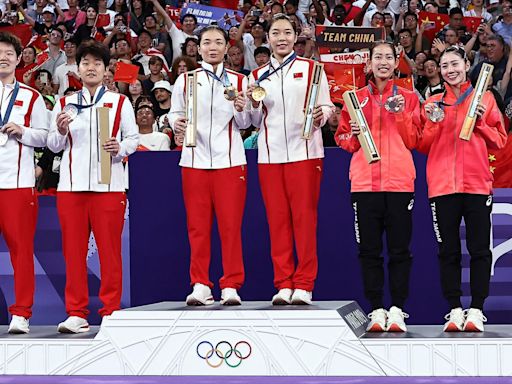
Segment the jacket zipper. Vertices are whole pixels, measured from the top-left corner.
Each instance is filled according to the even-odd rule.
[[[209,142],[210,162],[210,168],[213,168],[213,160],[211,146],[212,125],[213,115],[213,105],[214,87],[214,83],[212,80],[211,85],[211,93],[210,112],[210,123],[209,138]]]
[[[380,101],[379,106],[379,142],[378,149],[379,147],[379,152],[382,156],[381,152],[382,148],[382,139],[381,135],[382,131],[382,110],[383,106],[382,101],[382,94],[379,94]],[[382,158],[379,162],[379,177],[380,187],[379,192],[382,191],[382,160],[383,162]]]
[[[89,156],[89,178],[88,176],[89,182],[89,187],[88,189],[90,192],[91,188],[91,176],[90,171],[91,173],[92,152],[92,148],[93,142],[92,144],[93,139],[92,134],[92,108],[89,108],[90,112],[90,119],[89,123],[90,131],[90,137]],[[93,98],[94,97],[91,97],[91,101]]]
[[[281,71],[281,88],[283,107],[283,117],[284,127],[285,141],[286,147],[287,161],[289,161],[288,141],[287,138],[286,118],[286,111],[284,95],[284,82],[283,84],[284,77],[284,73],[282,68]]]

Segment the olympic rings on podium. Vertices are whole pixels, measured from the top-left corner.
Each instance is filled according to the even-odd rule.
[[[214,347],[212,343],[208,341],[202,341],[197,345],[196,350],[197,355],[202,359],[205,360],[208,365],[213,368],[217,368],[221,366],[224,361],[229,367],[234,368],[239,367],[243,360],[247,359],[252,353],[252,347],[248,342],[243,340],[236,343],[233,347],[230,342],[224,340],[217,343]],[[200,353],[200,348],[202,345],[206,345],[211,348],[204,354]],[[244,355],[237,347],[244,345],[248,348],[248,352]],[[214,354],[219,358],[219,363],[213,364],[210,360]],[[236,363],[229,359],[234,356],[239,360]]]

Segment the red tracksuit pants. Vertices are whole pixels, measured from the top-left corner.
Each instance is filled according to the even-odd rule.
[[[35,285],[34,268],[34,239],[37,219],[38,203],[34,188],[22,188],[18,189],[0,189],[0,229],[9,250],[12,265],[14,272],[14,283],[15,303],[9,307],[9,312],[13,315],[22,316],[26,318],[30,318],[32,314],[32,309]]]
[[[120,305],[122,290],[122,271],[121,238],[124,222],[124,216],[126,205],[126,197],[124,192],[57,192],[57,208],[62,231],[63,245],[63,252],[66,265],[66,280],[65,297],[66,311],[69,316],[78,316],[86,319],[89,313],[88,306],[88,282],[87,261],[88,243],[91,231],[93,232],[97,245],[100,263],[101,282],[99,293],[99,297],[104,306],[99,310],[101,316],[109,315],[114,311],[120,309]]]
[[[247,187],[246,177],[247,173],[246,165],[223,169],[205,170],[182,167],[182,183],[184,200],[186,209],[188,233],[191,251],[190,277],[192,285],[198,283],[213,287],[209,277],[209,271],[211,252],[211,234],[214,212],[216,216],[221,243],[223,274],[219,282],[221,289],[228,288],[240,289],[244,281],[244,270],[242,253],[241,230]]]
[[[322,158],[281,164],[258,164],[260,185],[266,210],[270,233],[272,259],[274,271],[274,285],[278,290],[283,288],[313,290],[318,268],[317,251],[317,215],[322,169]],[[294,245],[294,238],[298,262],[296,267],[293,253]]]

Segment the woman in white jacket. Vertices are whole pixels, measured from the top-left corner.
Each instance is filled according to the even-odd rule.
[[[223,65],[223,60],[227,50],[228,39],[225,32],[216,26],[210,26],[203,29],[199,36],[199,51],[203,60],[200,68],[196,69],[197,75],[197,134],[195,147],[183,147],[180,163],[182,170],[183,193],[187,215],[187,222],[191,254],[190,274],[193,291],[186,299],[187,305],[208,305],[214,302],[211,292],[213,285],[209,278],[211,232],[214,210],[216,215],[221,242],[224,276],[220,279],[221,297],[221,305],[238,305],[242,303],[237,291],[244,282],[244,271],[242,255],[241,228],[246,192],[246,161],[243,143],[239,130],[247,128],[250,124],[250,115],[245,109],[245,101],[244,93],[247,87],[247,79],[242,75],[226,69]],[[186,73],[178,77],[174,86],[169,121],[174,131],[178,145],[182,144],[187,121],[185,117],[186,103],[185,94],[186,84]]]
[[[252,105],[251,114],[253,125],[260,128],[258,143],[258,168],[261,189],[266,209],[270,232],[272,261],[274,266],[274,285],[279,291],[272,299],[273,305],[294,304],[311,304],[313,287],[317,272],[317,251],[316,247],[317,211],[324,154],[321,129],[331,114],[334,107],[330,99],[326,75],[322,70],[318,99],[313,114],[314,126],[311,138],[307,140],[302,138],[304,114],[315,61],[297,57],[293,50],[297,37],[295,26],[286,15],[278,14],[269,23],[268,39],[273,52],[270,62],[252,72],[250,80],[251,85],[247,93]],[[296,267],[293,253],[294,239],[298,262]]]

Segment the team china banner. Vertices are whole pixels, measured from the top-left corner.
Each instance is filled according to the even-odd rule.
[[[370,28],[354,27],[332,26],[316,26],[316,42],[319,47],[339,49],[345,50],[346,49],[353,50],[369,48],[374,42],[385,39],[385,32],[383,28]]]

